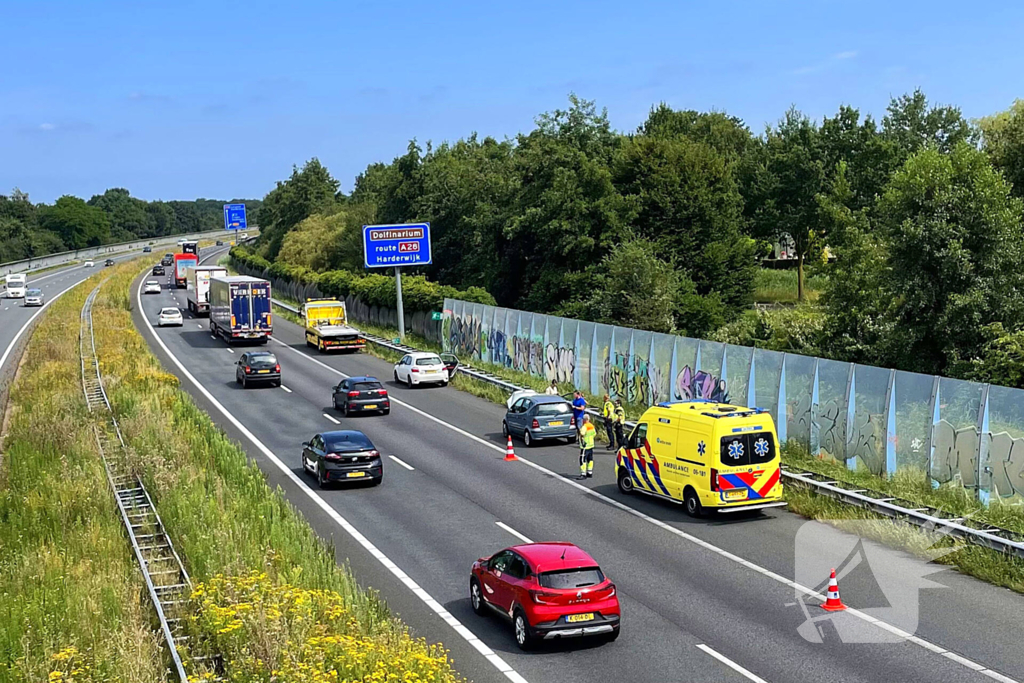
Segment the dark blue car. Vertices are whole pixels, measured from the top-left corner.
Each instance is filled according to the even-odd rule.
[[[526,446],[530,446],[540,440],[561,438],[569,442],[576,441],[576,426],[571,404],[562,397],[547,395],[530,395],[521,398],[514,402],[507,412],[503,422],[503,435],[522,437]]]

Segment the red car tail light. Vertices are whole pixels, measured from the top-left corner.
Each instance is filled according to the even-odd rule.
[[[371,458],[375,458],[380,457],[380,452],[376,450],[371,450],[368,454]]]
[[[379,395],[386,396],[387,394],[387,390],[385,389],[381,389],[377,390],[377,392]]]
[[[274,368],[274,371],[278,373],[280,372],[280,364],[276,364]]]
[[[420,370],[418,368],[414,367],[412,369],[411,367],[411,372],[416,373],[420,372]]]
[[[710,471],[710,485],[711,491],[716,492],[720,491],[719,486],[718,473],[717,469],[712,468]]]
[[[360,392],[358,391],[349,391],[346,395],[351,398],[353,397],[357,397],[358,396]]]
[[[246,374],[251,373],[251,367],[249,366],[245,366],[245,372],[248,373]]]
[[[571,417],[570,420],[570,426],[575,426],[576,424],[576,422],[575,417]]]
[[[533,601],[538,604],[549,605],[557,605],[559,604],[558,600],[559,596],[557,593],[553,593],[531,589],[530,594]]]
[[[533,419],[531,426],[531,427],[535,429],[540,427],[539,422],[537,419]]]
[[[591,594],[593,600],[603,600],[613,598],[616,594],[616,587],[613,583],[601,588],[593,591]]]
[[[335,461],[341,461],[343,457],[339,454],[333,453],[328,453],[324,456],[326,460]]]

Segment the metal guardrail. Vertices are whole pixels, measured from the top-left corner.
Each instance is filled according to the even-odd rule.
[[[129,461],[126,445],[104,389],[96,350],[92,317],[92,306],[102,283],[89,294],[81,312],[80,345],[82,387],[90,412],[103,411],[109,416],[109,425],[94,424],[94,431],[110,487],[114,495],[122,521],[140,567],[177,675],[183,683],[187,683],[188,679],[177,645],[187,639],[181,632],[192,587],[191,581],[143,483]]]
[[[824,495],[892,519],[901,521],[1020,558],[1024,558],[1024,535],[997,527],[984,525],[970,526],[970,520],[960,517],[952,517],[940,509],[897,498],[889,497],[882,493],[845,485],[817,473],[788,466],[782,466],[782,475],[792,484],[809,488],[819,495]],[[460,364],[459,371],[475,379],[497,386],[510,392],[525,389],[493,374],[467,364]],[[366,334],[367,341],[397,352],[406,353],[420,350],[404,344],[398,344],[386,339]],[[272,298],[275,305],[297,314],[299,309]],[[601,417],[597,410],[587,409],[589,415]],[[628,420],[625,425],[631,429],[637,424]]]

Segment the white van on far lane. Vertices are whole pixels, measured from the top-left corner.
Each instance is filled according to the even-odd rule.
[[[22,273],[5,275],[6,293],[7,298],[24,298],[26,292],[27,284],[26,275]]]

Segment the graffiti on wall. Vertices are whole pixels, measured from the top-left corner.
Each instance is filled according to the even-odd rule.
[[[956,429],[947,421],[941,420],[934,425],[931,476],[936,481],[943,484],[957,479],[966,487],[976,487],[977,481],[979,442],[979,431],[973,426]],[[1024,438],[1013,438],[1006,431],[989,435],[989,465],[991,469],[992,485],[999,497],[1024,496]]]
[[[545,347],[544,366],[544,376],[549,380],[555,380],[559,382],[572,382],[576,363],[575,349],[568,347],[561,347],[550,343]]]
[[[612,398],[620,398],[629,403],[645,405],[656,403],[663,398],[661,394],[662,379],[661,370],[657,366],[650,364],[649,360],[635,353],[631,356],[617,352],[604,361],[603,384]]]
[[[715,377],[709,373],[702,370],[694,372],[689,366],[685,366],[677,375],[674,387],[674,396],[676,400],[706,399],[726,403],[730,402],[725,380]]]
[[[509,351],[506,335],[502,330],[492,328],[488,335],[488,346],[491,352],[491,362],[504,367],[512,367],[513,363],[512,356]]]
[[[470,318],[450,317],[447,336],[449,346],[456,354],[468,357],[480,357],[482,350],[481,344],[482,340],[481,323]]]
[[[991,435],[989,451],[989,459],[992,470],[992,485],[1000,497],[1008,497],[1016,495],[1024,496],[1024,438],[1012,438],[1006,431]]]
[[[874,474],[883,475],[886,470],[885,457],[878,446],[884,438],[884,432],[881,428],[881,416],[865,412],[857,412],[854,416],[850,441],[846,444],[847,454],[847,459],[857,458],[866,469]]]
[[[839,461],[845,459],[845,426],[844,421],[845,411],[841,411],[839,401],[831,399],[820,405],[818,420],[820,428],[820,449]]]

